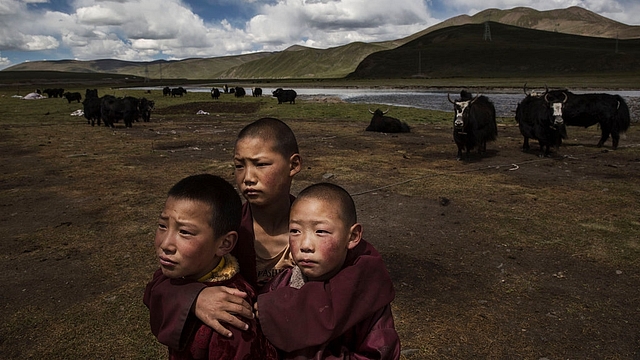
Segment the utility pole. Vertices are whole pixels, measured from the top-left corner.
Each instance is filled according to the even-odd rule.
[[[492,41],[490,29],[489,23],[488,21],[484,24],[485,26],[483,40],[486,41]]]

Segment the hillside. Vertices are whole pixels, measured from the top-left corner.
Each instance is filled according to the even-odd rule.
[[[386,57],[384,51],[399,49],[398,54],[415,51],[415,45],[408,45],[419,39],[425,44],[434,42],[423,37],[435,32],[455,29],[463,25],[475,25],[483,27],[485,22],[508,25],[524,30],[541,31],[527,34],[543,34],[547,32],[613,39],[640,39],[640,26],[630,26],[611,20],[579,7],[546,11],[538,11],[524,6],[509,10],[487,9],[473,16],[461,15],[447,20],[405,38],[389,41],[369,43],[354,43],[327,49],[316,49],[295,45],[282,52],[270,53],[258,53],[233,56],[179,60],[175,61],[132,62],[108,59],[89,61],[61,60],[57,61],[33,61],[16,65],[4,70],[15,71],[47,71],[112,73],[159,79],[276,79],[299,78],[342,78],[352,72],[367,77],[365,69],[373,66],[372,61]],[[381,74],[426,72],[429,68],[417,69],[417,55],[412,53],[410,59],[400,58],[388,64],[391,68],[382,70]],[[449,61],[447,56],[462,56],[451,49],[452,53],[426,48],[424,55],[442,61]],[[459,46],[477,48],[477,37],[462,37],[456,39]],[[598,69],[597,64],[590,64],[581,57],[576,64],[563,66],[567,69],[585,66],[589,69]],[[493,53],[485,54],[478,48],[475,57],[464,56],[473,59],[485,59],[493,57]],[[619,61],[620,65],[612,65],[613,68],[624,67],[622,63],[633,62],[624,56],[618,56],[614,61]],[[551,51],[540,43],[529,50]],[[585,50],[568,43],[565,53],[573,51],[568,49]],[[398,62],[408,62],[404,69],[394,69]],[[514,37],[524,34],[511,30],[506,33]],[[493,47],[499,47],[502,43],[494,36]],[[450,66],[444,73],[460,74]],[[499,63],[511,61],[510,57],[495,60]],[[525,56],[527,50],[521,47],[519,56]],[[511,36],[507,42],[522,42]],[[591,46],[590,42],[581,40],[581,44]],[[600,61],[608,61],[608,57],[599,57]],[[549,44],[555,50],[559,44]],[[369,55],[383,51],[379,56]],[[368,64],[360,64],[366,58]],[[603,63],[605,70],[610,66]],[[398,47],[409,46],[406,50]],[[587,50],[585,55],[593,55]],[[536,35],[531,38],[537,42]],[[492,24],[492,36],[495,31]]]
[[[349,75],[353,78],[464,77],[535,76],[572,74],[615,73],[640,73],[640,39],[621,40],[579,36],[546,31],[534,30],[492,22],[488,22],[491,40],[483,41],[485,30],[485,24],[471,24],[449,27],[431,32],[395,49],[373,53],[360,63],[355,72]]]
[[[442,23],[443,27],[458,25],[483,23],[489,21],[531,29],[557,32],[561,33],[594,37],[629,39],[640,38],[640,26],[631,26],[617,22],[582,8],[574,6],[566,9],[560,9],[545,11],[538,11],[530,8],[520,7],[509,10],[487,9],[473,16],[461,15],[448,20]]]
[[[148,62],[137,62],[106,59],[87,61],[69,60],[47,61],[34,61],[21,63],[6,69],[6,71],[49,71],[95,73],[105,73],[125,75],[131,75],[156,79],[206,79],[217,78],[219,74],[231,68],[272,55],[271,53],[253,53],[244,55],[209,58],[197,58],[167,61],[163,60]]]
[[[271,56],[243,64],[229,69],[219,74],[219,78],[239,79],[282,78],[340,78],[354,71],[359,63],[370,54],[391,48],[382,44],[352,43],[347,45],[328,49],[317,49],[300,47],[275,54]]]

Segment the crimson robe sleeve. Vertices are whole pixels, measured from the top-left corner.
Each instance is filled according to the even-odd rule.
[[[190,313],[199,294],[206,286],[200,283],[171,280],[163,275],[159,268],[145,289],[144,302],[150,311],[150,323],[152,332],[157,338],[159,342],[171,348],[179,350],[184,347],[184,340],[189,334],[192,320],[195,315]],[[250,207],[245,202],[242,212],[242,219],[237,243],[232,253],[239,261],[241,274],[253,286],[257,286],[256,259],[254,245],[253,222]],[[186,320],[190,320],[188,325]]]
[[[399,335],[396,331],[390,305],[387,305],[376,313],[372,318],[372,324],[360,324],[361,331],[366,331],[366,337],[359,344],[356,350],[349,354],[349,359],[358,360],[370,359],[391,360],[396,360],[400,358],[400,353],[401,349]]]
[[[269,292],[259,295],[258,299],[259,313],[259,320],[264,333],[273,345],[286,352],[317,346],[336,338],[360,322],[370,317],[393,300],[395,295],[392,282],[380,254],[369,244],[362,240],[349,255],[342,270],[331,279],[323,282],[308,282],[298,290],[288,286],[275,289],[271,287]]]
[[[152,281],[147,284],[144,295],[143,302],[149,308],[150,314],[150,324],[152,333],[155,335],[159,342],[173,349],[182,349],[184,346],[184,339],[183,332],[186,333],[185,328],[192,307],[199,293],[206,287],[204,284],[196,282],[176,282],[163,275],[160,268],[154,274]]]

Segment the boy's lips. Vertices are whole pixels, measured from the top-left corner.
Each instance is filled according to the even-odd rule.
[[[309,259],[301,259],[297,261],[296,260],[296,264],[299,266],[304,267],[310,267],[315,265],[316,263],[313,261]]]
[[[159,261],[161,266],[175,266],[177,263],[165,257],[159,256]]]
[[[258,190],[254,188],[248,188],[244,190],[244,194],[249,195],[255,195],[259,193],[259,190]]]

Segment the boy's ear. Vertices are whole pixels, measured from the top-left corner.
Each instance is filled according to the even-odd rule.
[[[347,247],[348,249],[352,249],[356,247],[359,243],[362,238],[363,232],[363,228],[361,224],[359,223],[355,223],[350,229],[349,241]]]
[[[296,153],[297,154],[293,154],[290,158],[290,176],[292,176],[296,174],[301,171],[302,165],[302,160],[300,154]]]
[[[231,252],[235,246],[238,238],[238,233],[235,231],[231,231],[221,236],[222,240],[216,251],[216,256],[221,257]]]

